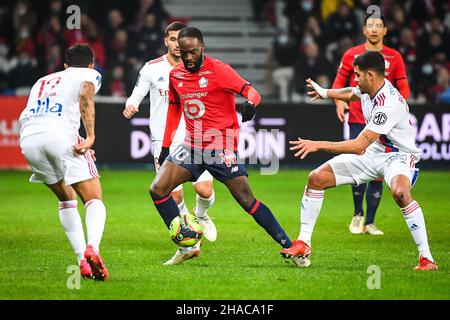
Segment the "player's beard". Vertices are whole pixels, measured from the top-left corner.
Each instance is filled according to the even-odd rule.
[[[196,73],[201,68],[203,61],[203,52],[198,59],[194,62],[194,67],[188,67],[186,62],[184,60],[183,63],[185,68],[188,72],[192,73]]]

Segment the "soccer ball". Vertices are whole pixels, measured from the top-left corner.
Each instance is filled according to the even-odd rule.
[[[201,239],[203,235],[203,229],[199,222],[195,216],[190,214],[179,215],[172,220],[169,229],[169,233],[172,239],[176,244],[180,246],[187,247],[193,246],[198,243]]]

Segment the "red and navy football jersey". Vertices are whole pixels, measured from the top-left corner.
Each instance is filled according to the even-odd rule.
[[[169,108],[178,108],[182,110],[186,124],[186,134],[185,143],[193,147],[203,149],[224,149],[237,150],[239,125],[235,105],[235,94],[242,94],[244,89],[249,83],[240,76],[231,66],[206,55],[203,64],[199,70],[195,73],[188,72],[182,63],[177,66],[170,72],[169,95]],[[170,144],[172,132],[165,131],[163,146]],[[167,121],[173,121],[169,117],[169,112]]]

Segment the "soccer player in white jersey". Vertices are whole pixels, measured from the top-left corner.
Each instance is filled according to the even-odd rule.
[[[159,170],[160,165],[158,160],[162,150],[162,145],[167,114],[168,104],[169,74],[172,69],[181,62],[180,52],[177,39],[179,31],[187,26],[180,22],[174,22],[166,27],[164,41],[167,48],[167,53],[160,57],[150,61],[141,69],[134,89],[131,96],[127,99],[125,109],[122,114],[127,118],[130,118],[139,111],[138,107],[145,96],[150,92],[150,121],[149,123],[154,151],[155,165],[156,170]],[[214,224],[206,212],[213,204],[215,197],[212,185],[213,177],[207,170],[193,183],[196,194],[196,205],[194,212],[198,219],[204,230],[204,236],[210,241],[215,241],[217,236],[217,231]],[[182,117],[177,131],[170,149],[171,153],[184,140],[186,132],[184,118]],[[184,202],[182,184],[172,191],[172,196],[179,207],[181,214],[189,214]]]
[[[417,177],[415,165],[420,159],[421,154],[415,143],[414,129],[410,123],[410,117],[408,105],[395,87],[384,77],[385,65],[384,58],[379,52],[368,51],[356,58],[353,63],[357,87],[338,89],[324,89],[308,78],[307,87],[313,90],[307,94],[312,96],[312,100],[329,98],[342,100],[347,102],[361,100],[366,126],[357,138],[347,141],[335,142],[306,140],[299,138],[295,141],[289,141],[296,156],[303,159],[311,152],[324,151],[340,155],[333,158],[310,173],[302,200],[300,219],[301,224],[299,237],[290,248],[280,251],[284,257],[296,257],[300,261],[299,266],[310,266],[311,236],[322,205],[325,189],[346,184],[361,184],[383,177],[390,190],[396,203],[400,207],[407,225],[418,248],[419,254],[419,263],[414,269],[419,270],[432,270],[438,268],[430,252],[424,218],[420,205],[412,198],[411,189]]]
[[[78,44],[68,49],[66,55],[65,70],[42,77],[32,87],[26,107],[20,115],[20,147],[32,170],[31,182],[42,182],[49,187],[59,200],[59,218],[68,239],[77,257],[81,275],[86,278],[104,281],[108,279],[108,272],[98,252],[105,225],[106,211],[102,198],[102,191],[98,172],[94,163],[95,158],[91,149],[95,139],[95,110],[93,98],[101,85],[101,76],[94,68],[94,57],[90,46]],[[81,198],[86,210],[85,218],[87,234],[87,244],[85,238],[82,221],[77,208],[77,194]],[[81,117],[86,131],[86,139],[81,138],[78,134]]]

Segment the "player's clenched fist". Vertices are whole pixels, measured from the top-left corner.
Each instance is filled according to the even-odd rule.
[[[133,105],[129,105],[124,109],[123,114],[125,118],[130,118],[136,113],[139,111],[138,107],[137,107]]]

